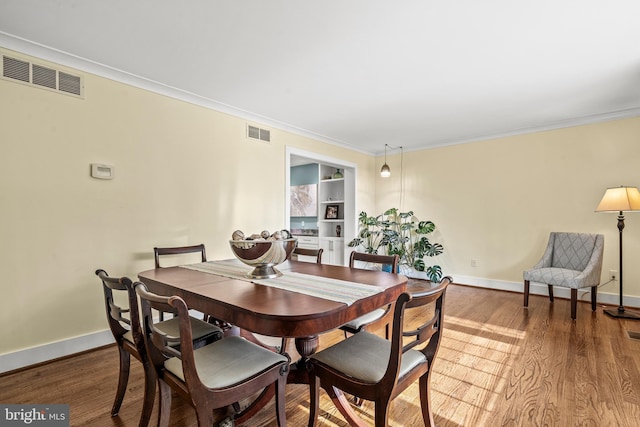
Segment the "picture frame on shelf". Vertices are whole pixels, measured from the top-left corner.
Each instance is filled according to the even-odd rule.
[[[338,219],[339,211],[339,205],[330,204],[326,206],[325,215],[325,219]]]

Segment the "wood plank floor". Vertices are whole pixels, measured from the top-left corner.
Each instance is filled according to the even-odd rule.
[[[451,285],[448,291],[445,306],[445,332],[432,377],[435,423],[441,427],[468,426],[551,426],[636,427],[640,425],[640,340],[630,339],[628,331],[640,332],[640,321],[614,319],[604,314],[601,307],[593,314],[588,303],[578,303],[577,321],[571,321],[569,302],[559,298],[551,305],[546,297],[531,296],[529,310],[522,308],[522,294]],[[109,416],[117,380],[117,350],[111,346],[0,377],[0,403],[70,403],[71,426],[120,427],[137,425],[142,393],[142,369],[134,360],[128,391],[119,417]],[[423,426],[419,408],[418,388],[414,385],[392,403],[390,422],[392,426]],[[308,415],[308,389],[301,385],[289,385],[287,393],[287,417],[289,426],[306,426]],[[171,426],[196,426],[194,410],[175,397],[173,406]],[[319,427],[347,426],[323,392]],[[269,405],[245,425],[256,426],[275,426],[273,405]],[[321,345],[325,346],[343,338],[340,332],[334,332],[321,336]],[[372,407],[366,401],[360,413],[372,423]]]

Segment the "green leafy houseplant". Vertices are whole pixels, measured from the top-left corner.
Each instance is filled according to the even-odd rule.
[[[431,243],[427,236],[435,230],[435,224],[431,221],[418,221],[414,216],[413,211],[405,212],[399,212],[397,208],[392,208],[377,216],[370,216],[364,211],[360,213],[358,222],[359,226],[358,236],[349,243],[348,247],[361,247],[366,253],[385,253],[390,255],[398,254],[400,259],[400,265],[415,269],[417,271],[424,271],[431,281],[439,281],[442,276],[442,268],[438,265],[426,266],[424,258],[437,256],[443,253],[444,249],[440,243]]]

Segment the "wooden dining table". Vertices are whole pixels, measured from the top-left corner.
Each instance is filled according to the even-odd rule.
[[[292,364],[288,377],[288,383],[309,383],[305,360],[317,350],[319,343],[319,335],[337,328],[351,320],[392,303],[406,290],[407,280],[405,276],[391,273],[339,266],[296,261],[287,261],[276,268],[285,275],[289,273],[307,275],[330,280],[350,282],[370,286],[375,293],[350,303],[346,303],[257,283],[248,278],[235,278],[203,271],[185,266],[152,269],[139,273],[138,277],[152,292],[162,295],[177,295],[184,299],[188,307],[229,323],[244,331],[274,337],[295,339],[295,347],[301,357]],[[242,416],[239,421],[246,419],[257,411],[258,406]]]

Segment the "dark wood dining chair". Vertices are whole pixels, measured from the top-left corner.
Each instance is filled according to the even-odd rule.
[[[139,422],[140,427],[148,425],[153,407],[155,392],[155,373],[147,356],[140,321],[137,298],[130,279],[126,277],[117,278],[109,276],[106,271],[99,269],[94,272],[102,281],[106,313],[109,326],[116,342],[119,354],[119,376],[115,400],[111,412],[112,417],[118,415],[127,387],[130,369],[130,361],[131,355],[142,363],[145,376],[143,406]],[[195,341],[197,346],[212,342],[222,337],[222,329],[202,321],[194,319],[193,328],[191,335]],[[178,319],[174,318],[158,323],[157,327],[167,333],[178,333]],[[115,301],[126,301],[126,305],[119,303]],[[114,297],[119,294],[123,297],[121,298]]]
[[[163,268],[160,264],[160,258],[163,257],[188,254],[195,253],[199,253],[201,262],[207,261],[205,244],[199,244],[197,245],[170,247],[154,247],[154,252],[155,268]],[[212,317],[205,313],[203,313],[203,320],[213,324],[227,331],[231,326],[225,322]],[[164,316],[162,313],[160,319],[164,320]]]
[[[172,394],[172,389],[193,406],[196,412],[199,426],[212,426],[214,422],[214,409],[232,405],[237,408],[237,402],[275,385],[276,391],[276,415],[278,427],[286,427],[285,398],[285,388],[290,359],[288,356],[270,351],[238,336],[230,336],[195,350],[192,344],[190,323],[194,320],[188,315],[188,308],[184,300],[177,296],[167,297],[159,296],[149,292],[143,283],[137,281],[134,286],[140,300],[144,340],[157,377],[159,392],[158,426],[169,426]],[[152,308],[160,311],[175,310],[179,321],[179,335],[167,333],[159,328],[153,317]]]
[[[316,264],[322,264],[322,259],[323,249],[321,248],[317,249],[313,249],[303,248],[296,247],[292,252],[290,258],[293,260],[298,261],[300,256],[312,257],[316,259]]]
[[[175,247],[154,247],[155,268],[161,268],[160,261],[160,256],[180,255],[192,253],[201,253],[201,262],[207,262],[205,246],[203,243],[198,245],[185,246]]]
[[[311,356],[309,360],[310,374],[310,415],[308,427],[316,426],[319,408],[319,392],[320,386],[326,391],[333,401],[342,403],[336,405],[351,426],[365,426],[364,421],[356,415],[347,402],[343,392],[374,402],[375,427],[388,427],[388,412],[392,400],[417,380],[419,380],[420,398],[423,420],[426,427],[434,427],[433,410],[430,400],[430,377],[442,336],[445,292],[452,279],[447,276],[431,289],[418,293],[402,293],[395,303],[391,340],[386,340],[365,330],[346,339]],[[410,330],[404,329],[404,312],[410,308],[419,310],[426,315],[420,318],[418,327],[412,324]]]
[[[389,322],[391,318],[390,305],[384,308],[380,308],[357,318],[339,327],[345,332],[345,338],[348,333],[354,334],[359,332],[366,328],[371,323],[377,322],[386,317],[385,332],[385,337],[389,338]],[[349,266],[352,268],[367,267],[372,264],[380,266],[389,266],[389,271],[396,272],[399,264],[399,255],[383,255],[358,252],[351,252]],[[358,263],[364,263],[364,265]]]

